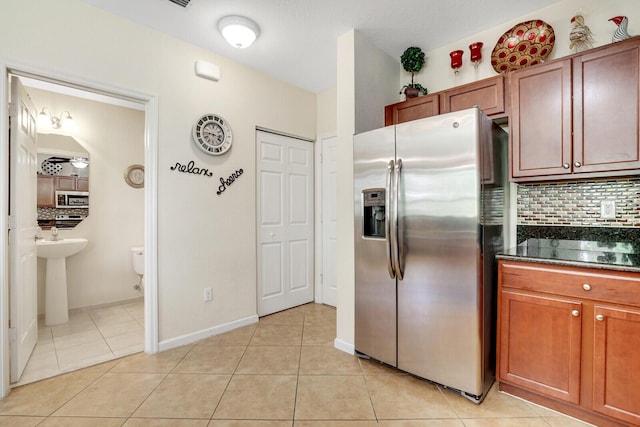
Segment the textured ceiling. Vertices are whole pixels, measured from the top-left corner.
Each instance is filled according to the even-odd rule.
[[[414,45],[419,46],[425,51],[429,51],[555,3],[560,0],[297,0],[192,0],[186,9],[167,0],[82,0],[87,3],[186,41],[310,91],[319,92],[336,86],[336,39],[351,29],[356,29],[374,45],[398,60],[405,48]],[[247,16],[257,23],[261,31],[260,37],[253,46],[246,49],[235,49],[228,45],[217,30],[217,20],[230,14]]]

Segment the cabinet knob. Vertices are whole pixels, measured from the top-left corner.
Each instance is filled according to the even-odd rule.
[[[591,286],[589,284],[585,283],[584,285],[583,283],[583,288],[585,291],[589,291],[591,290]]]
[[[595,317],[597,321],[603,321],[604,319],[604,315],[600,314],[597,314]]]
[[[563,166],[564,169],[569,169],[571,165],[569,164],[571,163],[564,163]]]
[[[581,162],[575,162],[574,165],[576,168],[580,168],[582,166]]]
[[[579,310],[572,310],[571,314],[572,314],[573,317],[578,317],[580,314]]]

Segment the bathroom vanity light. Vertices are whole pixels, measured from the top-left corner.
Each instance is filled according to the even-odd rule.
[[[75,130],[75,123],[69,112],[65,111],[58,116],[55,116],[50,113],[45,111],[46,110],[48,111],[47,107],[43,107],[41,111],[38,116],[38,123],[39,130],[60,129],[64,130],[69,131]]]
[[[238,48],[244,48],[248,47],[256,40],[260,33],[257,24],[248,18],[241,16],[231,15],[221,18],[218,22],[218,28],[227,42],[232,46]]]

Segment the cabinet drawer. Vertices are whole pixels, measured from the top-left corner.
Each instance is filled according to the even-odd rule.
[[[589,299],[636,306],[640,305],[640,273],[620,272],[608,270],[600,270],[572,267],[557,267],[544,264],[503,261],[500,264],[500,274],[503,287],[507,287],[539,292]]]

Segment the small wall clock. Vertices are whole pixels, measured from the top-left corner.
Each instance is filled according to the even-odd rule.
[[[125,173],[124,178],[128,185],[134,188],[142,188],[144,185],[144,165],[135,164],[128,167]]]
[[[220,155],[224,154],[231,148],[232,142],[232,131],[228,122],[223,118],[215,114],[205,114],[198,119],[194,125],[192,134],[195,145],[204,152],[210,155]]]

